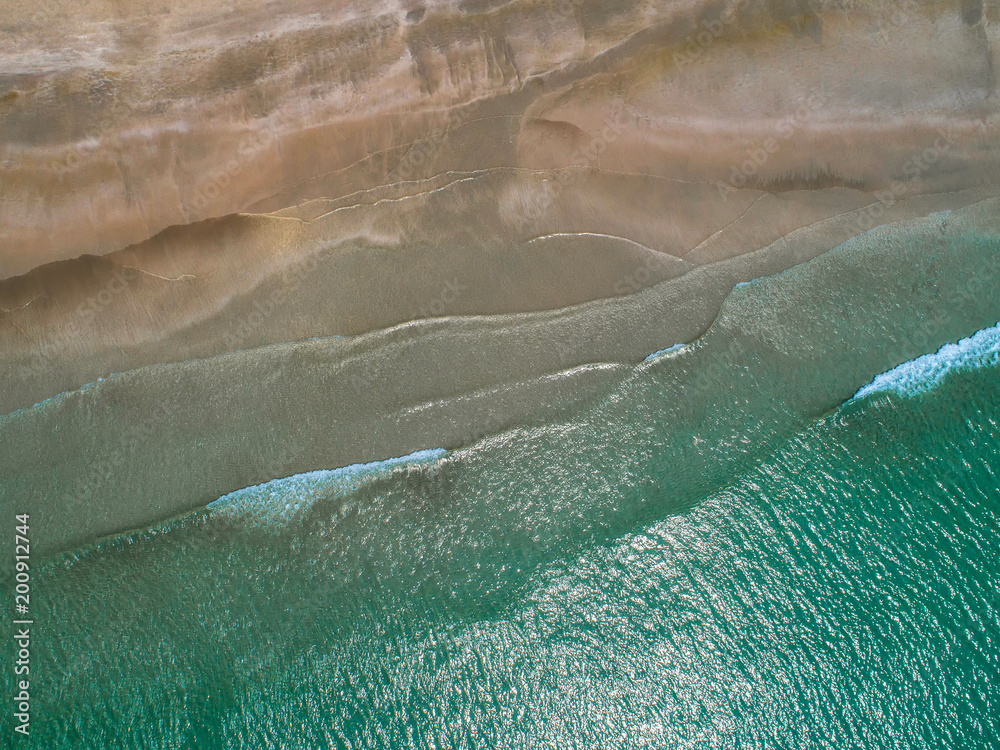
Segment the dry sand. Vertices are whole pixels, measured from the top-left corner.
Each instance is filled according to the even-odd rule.
[[[19,275],[48,262],[120,250],[171,227],[241,212],[270,213],[320,199],[369,200],[385,185],[409,193],[421,180],[507,168],[509,175],[473,198],[457,196],[447,212],[424,221],[439,230],[457,215],[471,228],[483,221],[486,241],[519,241],[526,225],[618,234],[663,252],[683,256],[729,223],[766,192],[790,203],[802,197],[802,224],[811,220],[816,205],[808,192],[839,187],[853,192],[840,203],[828,200],[828,215],[876,201],[900,179],[907,197],[997,184],[996,63],[998,4],[958,2],[928,4],[781,2],[445,2],[232,3],[223,5],[93,2],[65,8],[48,2],[7,4],[0,33],[0,278]],[[366,240],[399,248],[409,239],[395,225],[405,220],[382,217]],[[576,164],[588,174],[573,178],[577,198],[551,199],[554,172]],[[740,223],[750,251],[758,223],[771,230],[772,215],[759,206]],[[601,192],[612,183],[621,212]]]

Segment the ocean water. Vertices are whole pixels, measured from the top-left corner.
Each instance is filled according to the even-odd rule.
[[[997,565],[1000,528],[1000,370],[989,331],[882,376],[840,407],[803,423],[788,436],[752,442],[762,429],[751,414],[735,439],[706,413],[700,428],[677,431],[663,416],[662,356],[637,367],[635,377],[601,403],[557,424],[507,432],[458,451],[429,450],[393,461],[292,477],[239,491],[193,513],[53,558],[35,575],[33,601],[34,734],[18,747],[55,748],[989,748],[1000,739],[1000,594]]]

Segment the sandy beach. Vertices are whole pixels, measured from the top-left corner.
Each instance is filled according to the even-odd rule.
[[[6,521],[0,580],[11,596],[0,731],[19,750],[430,748],[647,750],[651,748],[991,748],[1000,734],[1000,584],[998,580],[1000,413],[1000,0],[5,0],[0,0],[0,514]]]
[[[887,2],[853,3],[850,11],[795,3],[625,3],[603,12],[579,3],[557,5],[519,0],[507,3],[448,3],[280,7],[258,1],[223,7],[87,4],[69,14],[53,5],[14,4],[6,16],[0,66],[0,111],[5,123],[0,152],[0,277],[16,277],[46,263],[114,252],[143,242],[168,229],[240,213],[314,216],[315,203],[368,204],[441,188],[441,181],[464,179],[444,208],[424,206],[414,227],[411,201],[380,205],[375,217],[359,209],[353,231],[366,242],[396,249],[437,234],[457,216],[472,234],[466,241],[515,245],[553,231],[621,236],[661,253],[710,261],[715,235],[737,220],[744,245],[716,252],[748,252],[811,220],[819,202],[829,217],[892,196],[893,200],[996,185],[995,25],[984,15],[999,11],[986,4],[977,15],[958,2],[928,10]],[[778,197],[789,216],[777,219],[767,204]],[[315,251],[309,242],[283,251],[300,257]],[[533,302],[535,307],[557,307],[559,297]],[[934,37],[933,46],[912,45],[911,38]],[[2,307],[15,306],[7,291]]]
[[[995,279],[996,197],[1000,193],[996,80],[997,5],[951,2],[925,7],[876,2],[840,5],[732,2],[561,4],[514,2],[278,4],[251,1],[225,6],[87,3],[71,11],[51,4],[12,4],[0,30],[0,350],[0,395],[8,493],[47,497],[45,476],[87,476],[86,466],[119,456],[83,493],[101,500],[93,523],[52,530],[52,549],[164,518],[255,482],[435,447],[455,448],[518,425],[536,424],[613,392],[651,352],[702,340],[726,321],[745,354],[777,366],[787,342],[811,335],[810,310],[870,310],[856,325],[904,326],[887,283],[909,279],[915,304],[947,320],[932,331],[883,345],[870,330],[866,353],[829,388],[842,396],[889,367],[990,321],[989,300],[979,300],[958,320],[913,266],[867,281],[845,246],[886,266],[907,241],[956,268],[934,272],[941,280],[975,262],[982,279]],[[738,286],[795,267],[824,268],[784,296],[808,300],[764,332],[773,301]],[[34,464],[41,434],[59,421],[68,440],[57,471]],[[147,425],[167,449],[150,470],[119,424]],[[299,414],[284,427],[253,435],[262,415]],[[165,499],[156,492],[160,478],[184,472],[192,474]],[[734,319],[734,299],[757,301]],[[830,406],[828,393],[802,409]]]

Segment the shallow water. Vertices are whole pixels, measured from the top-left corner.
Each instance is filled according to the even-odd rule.
[[[984,357],[939,355],[930,386],[904,394],[890,388],[861,395],[801,430],[758,464],[729,465],[728,483],[679,471],[672,442],[689,439],[697,451],[712,443],[711,422],[700,435],[673,435],[657,417],[656,362],[610,402],[559,425],[508,433],[459,452],[424,452],[409,460],[296,477],[248,489],[179,519],[55,558],[36,577],[35,708],[32,747],[893,747],[989,747],[999,734],[1000,614],[995,552],[1000,542],[1000,374],[983,334],[956,348],[967,354],[979,344]]]
[[[536,493],[560,492],[567,480],[597,492],[627,496],[631,487],[667,486],[674,510],[703,498],[774,450],[810,421],[836,408],[881,372],[1000,321],[1000,236],[992,229],[995,201],[961,211],[900,224],[867,233],[805,263],[734,289],[731,265],[693,271],[684,295],[670,281],[621,300],[605,300],[555,313],[423,321],[356,338],[302,342],[135,370],[0,418],[0,503],[15,512],[32,514],[35,554],[48,555],[192,511],[236,490],[280,477],[387,459],[434,447],[460,449],[487,435],[505,434],[507,462],[547,482]],[[713,319],[679,337],[673,324],[707,286],[727,290]],[[470,496],[492,490],[486,472]],[[0,576],[11,575],[12,560],[0,557]],[[553,472],[544,446],[561,453]],[[681,340],[689,343],[668,353],[662,348]],[[609,446],[603,455],[595,456],[594,445]]]

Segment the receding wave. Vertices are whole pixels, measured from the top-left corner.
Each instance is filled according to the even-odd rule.
[[[686,344],[679,343],[652,353],[645,357],[644,362],[652,361],[664,356],[675,353],[684,349]]]
[[[317,499],[348,495],[359,490],[363,483],[391,476],[393,472],[406,468],[432,465],[448,453],[443,449],[426,449],[400,457],[328,470],[320,470],[274,480],[227,494],[206,506],[214,516],[233,518],[269,526],[284,525],[302,517]]]

